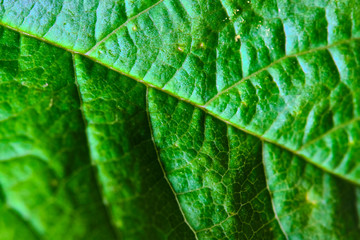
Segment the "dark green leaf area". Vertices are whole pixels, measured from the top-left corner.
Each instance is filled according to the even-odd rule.
[[[79,100],[75,82],[71,54],[62,50],[36,40],[2,28],[0,32],[0,51],[2,55],[0,62],[0,153],[0,183],[2,195],[1,200],[0,228],[1,236],[5,239],[99,239],[103,237],[113,240],[114,236],[107,219],[106,212],[100,195],[97,186],[90,163],[83,121],[79,107]]]
[[[359,223],[359,219],[356,213],[358,198],[356,194],[357,187],[350,183],[340,179],[322,171],[311,164],[307,163],[302,159],[276,146],[269,144],[265,144],[264,149],[264,161],[269,187],[277,214],[283,229],[287,234],[289,239],[360,239]]]

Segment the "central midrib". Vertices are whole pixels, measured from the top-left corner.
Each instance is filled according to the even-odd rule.
[[[351,179],[345,178],[344,176],[325,168],[303,155],[294,150],[287,147],[278,143],[273,140],[264,138],[263,136],[243,128],[222,118],[222,117],[212,112],[205,108],[212,99],[210,99],[206,105],[199,105],[187,99],[181,97],[169,91],[157,86],[151,84],[115,68],[104,63],[93,57],[80,52],[75,51],[71,49],[68,49],[56,43],[40,37],[28,33],[21,30],[4,24],[5,23],[0,22],[0,26],[10,29],[24,35],[31,37],[49,44],[62,49],[73,54],[81,55],[87,58],[120,74],[132,79],[145,85],[145,86],[153,88],[165,93],[179,100],[187,103],[191,105],[204,111],[204,112],[225,123],[244,132],[260,139],[261,141],[270,143],[290,152],[296,156],[301,158],[325,172],[329,173],[347,181],[351,182],[356,185],[360,184]],[[303,52],[298,53],[293,56],[297,56],[306,54],[336,46],[342,44],[350,42],[354,40],[359,40],[360,38],[351,38],[346,40],[340,41],[331,45],[320,47]],[[275,62],[279,64],[280,59],[284,60],[294,55],[289,55],[283,57],[259,70],[242,79],[238,82],[231,86],[220,92],[225,92],[236,85],[249,78],[265,70],[274,65]]]

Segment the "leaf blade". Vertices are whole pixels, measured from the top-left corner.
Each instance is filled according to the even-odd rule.
[[[77,77],[83,102],[84,115],[87,122],[87,130],[92,162],[96,167],[104,198],[119,236],[126,239],[148,238],[155,239],[194,239],[193,234],[185,223],[178,206],[158,163],[156,152],[153,144],[146,111],[146,90],[145,86],[78,55],[75,58],[77,73]]]
[[[0,124],[1,134],[1,173],[0,180],[4,197],[2,204],[2,210],[6,212],[1,217],[2,227],[1,231],[7,240],[28,233],[28,238],[33,236],[23,226],[27,224],[32,232],[36,232],[35,238],[59,238],[66,237],[73,240],[84,235],[91,239],[103,235],[110,239],[114,239],[111,228],[106,217],[100,196],[96,189],[96,182],[89,161],[86,139],[83,133],[84,128],[81,115],[78,109],[79,103],[73,76],[71,57],[69,53],[6,29],[1,28],[1,42],[0,46],[4,57],[1,61],[1,72],[5,75],[1,79],[1,120]],[[25,229],[23,233],[17,233],[16,228]],[[85,185],[79,184],[83,179],[89,183]],[[97,219],[91,218],[93,214],[99,215]],[[86,231],[96,225],[94,231]],[[67,229],[72,224],[73,228]]]

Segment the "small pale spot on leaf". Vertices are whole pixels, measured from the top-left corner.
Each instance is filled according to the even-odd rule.
[[[306,201],[313,205],[316,205],[317,203],[317,202],[314,198],[314,196],[312,196],[311,192],[307,192],[306,195]]]
[[[49,109],[53,106],[53,98],[51,98],[49,102],[48,110]]]

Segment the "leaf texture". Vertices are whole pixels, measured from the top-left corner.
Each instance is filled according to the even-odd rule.
[[[0,78],[0,204],[4,205],[0,219],[0,230],[5,239],[33,238],[56,239],[145,239],[359,239],[358,186],[360,182],[359,153],[359,109],[360,4],[358,0],[336,1],[243,1],[239,0],[81,1],[13,1],[0,2],[1,41]]]
[[[152,140],[146,105],[146,89],[144,85],[79,56],[74,57],[77,81],[82,98],[84,116],[87,123],[87,134],[90,148],[92,163],[97,167],[99,179],[103,187],[103,197],[111,213],[111,219],[118,231],[118,235],[125,239],[193,239],[194,235],[184,220],[174,195],[159,165],[158,157]]]
[[[109,239],[115,239],[114,233],[108,221],[107,213],[101,198],[94,173],[90,162],[84,125],[79,108],[79,101],[74,77],[71,54],[62,50],[41,42],[6,29],[0,28],[0,47],[2,55],[0,70],[1,74],[0,90],[1,94],[0,135],[0,156],[1,210],[0,225],[1,239],[37,239],[43,235],[50,239],[57,239],[66,238],[70,239],[89,238],[98,239],[102,237]]]

